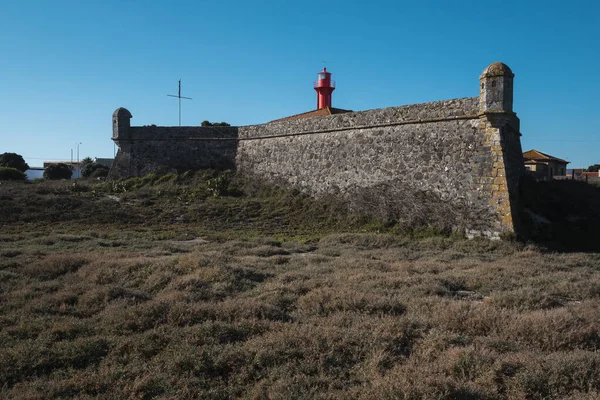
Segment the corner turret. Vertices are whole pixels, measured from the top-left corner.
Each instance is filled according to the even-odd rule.
[[[485,69],[480,77],[480,113],[513,113],[513,85],[514,75],[511,70],[506,64],[499,62],[495,62]]]
[[[113,140],[117,140],[121,138],[127,137],[130,129],[130,119],[132,118],[132,114],[125,108],[121,107],[116,109],[112,116],[113,124]]]

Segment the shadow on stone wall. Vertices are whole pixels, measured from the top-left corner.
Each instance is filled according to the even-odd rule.
[[[470,231],[475,231],[482,236],[490,236],[490,221],[496,218],[489,209],[478,208],[473,205],[469,206],[465,199],[445,199],[438,193],[416,189],[398,182],[388,182],[379,184],[366,188],[355,188],[348,191],[347,199],[350,209],[371,215],[385,222],[396,224],[401,231],[410,231],[415,229],[430,228],[449,233],[455,231],[462,232],[468,226]]]
[[[523,177],[520,187],[521,205],[520,216],[523,229],[523,239],[541,244],[552,250],[559,251],[584,251],[595,252],[600,251],[600,186],[569,180],[539,182],[530,177]]]
[[[147,126],[143,127],[131,127],[128,135],[114,140],[120,148],[108,178],[133,177],[143,176],[152,172],[157,174],[180,173],[191,170],[212,169],[221,170],[234,169],[238,146],[238,140],[239,132],[237,127],[166,127]]]

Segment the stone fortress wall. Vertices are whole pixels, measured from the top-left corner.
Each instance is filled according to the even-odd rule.
[[[467,98],[333,115],[325,117],[290,120],[250,126],[228,127],[129,127],[131,114],[121,107],[113,114],[113,139],[120,147],[110,176],[139,176],[153,171],[164,172],[211,168],[235,168],[242,174],[259,182],[295,188],[314,196],[335,196],[359,210],[397,218],[414,213],[427,213],[430,221],[452,219],[452,225],[474,235],[481,234],[496,238],[501,232],[514,232],[518,227],[517,214],[519,181],[524,172],[518,119],[512,111],[513,73],[502,62],[488,66],[480,78],[480,97]]]
[[[162,173],[179,172],[209,168],[222,169],[234,169],[237,147],[238,127],[162,127],[154,126],[132,127],[122,127],[125,119],[128,123],[131,114],[126,109],[120,108],[115,113],[113,117],[113,139],[120,147],[108,177],[121,177],[142,176],[151,172]]]

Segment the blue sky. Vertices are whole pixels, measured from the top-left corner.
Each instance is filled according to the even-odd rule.
[[[148,1],[126,0],[112,1],[23,0],[0,2],[0,151],[21,153],[32,166],[40,166],[45,159],[69,159],[75,143],[81,142],[80,157],[112,157],[111,113],[122,105],[133,113],[132,125],[178,125],[177,99],[165,96],[177,93],[177,80],[182,79],[182,95],[194,98],[183,102],[182,125],[199,125],[202,120],[226,121],[234,125],[255,124],[314,109],[316,98],[312,83],[325,60],[337,83],[332,105],[342,108],[361,110],[478,95],[478,76],[488,64],[499,60],[509,65],[515,74],[515,110],[521,119],[523,150],[536,149],[571,161],[570,167],[583,167],[600,162],[600,127],[594,122],[600,108],[600,81],[596,69],[600,64],[600,3],[595,1],[368,1]]]

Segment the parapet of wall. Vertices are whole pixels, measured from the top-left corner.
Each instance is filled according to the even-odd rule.
[[[338,114],[326,117],[288,120],[259,125],[240,127],[240,139],[249,139],[286,134],[321,132],[356,128],[360,126],[373,127],[384,126],[390,124],[396,125],[404,123],[413,124],[425,121],[446,120],[470,118],[476,118],[479,113],[479,97],[474,97],[418,104],[370,110],[366,111]]]
[[[120,148],[110,173],[110,177],[134,176],[141,176],[151,172],[166,173],[210,168],[221,169],[234,169],[237,147],[238,127],[168,127],[145,126],[141,127],[131,127],[113,138]]]

